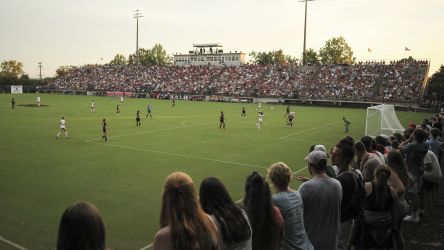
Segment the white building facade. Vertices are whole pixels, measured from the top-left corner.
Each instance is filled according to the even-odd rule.
[[[174,54],[174,66],[197,66],[204,65],[227,66],[238,66],[246,64],[246,57],[245,53],[236,51],[232,52],[224,53],[222,49],[222,45],[216,43],[212,43],[208,44],[192,44],[195,49],[186,54]]]

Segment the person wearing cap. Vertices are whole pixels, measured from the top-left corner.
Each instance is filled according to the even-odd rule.
[[[302,198],[304,209],[304,221],[305,229],[310,240],[316,250],[324,250],[335,249],[339,241],[340,212],[342,195],[342,188],[339,181],[326,175],[327,161],[327,157],[326,153],[320,150],[312,150],[305,159],[308,163],[308,169],[313,178],[303,183],[299,188],[299,192]]]
[[[304,220],[303,216],[304,212],[304,207],[301,196],[298,191],[290,189],[289,184],[292,176],[291,169],[283,162],[273,163],[268,170],[268,176],[271,180],[276,191],[276,194],[272,196],[273,203],[279,208],[282,214],[284,222],[284,236],[281,242],[280,250],[314,250],[313,246],[310,241],[304,227]]]

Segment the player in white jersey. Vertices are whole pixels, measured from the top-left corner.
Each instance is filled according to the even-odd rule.
[[[257,129],[260,129],[263,123],[264,114],[261,110],[261,112],[258,112],[258,119],[256,125]]]
[[[256,109],[256,111],[261,112],[261,103],[258,103],[258,105]]]
[[[95,103],[93,99],[91,102],[91,112],[95,112]]]
[[[61,117],[60,124],[60,131],[57,133],[56,138],[57,139],[58,139],[62,131],[63,132],[65,133],[65,138],[68,138],[68,133],[66,127],[66,122],[64,118],[65,117]]]
[[[120,101],[123,105],[124,101],[124,97],[122,95],[120,98]]]
[[[37,98],[37,106],[40,107],[41,105],[41,100],[40,96],[37,96],[36,100]]]

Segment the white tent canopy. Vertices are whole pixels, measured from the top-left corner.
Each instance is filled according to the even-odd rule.
[[[400,122],[396,114],[394,105],[386,104],[376,105],[378,106],[367,107],[366,124],[365,135],[375,137],[381,135],[389,136],[393,134],[398,132],[402,133],[405,129]]]

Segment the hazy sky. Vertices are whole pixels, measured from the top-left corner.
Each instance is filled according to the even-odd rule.
[[[192,48],[192,43],[218,42],[224,45],[224,51],[236,50],[246,52],[284,49],[284,53],[299,57],[302,53],[304,14],[304,3],[297,0],[161,0],[38,0],[0,0],[0,61],[13,59],[23,62],[25,70],[33,79],[38,76],[38,61],[43,62],[43,76],[54,76],[56,68],[62,65],[81,65],[89,63],[105,63],[110,61],[117,52],[127,56],[135,51],[136,43],[136,21],[133,17],[133,10],[142,9],[144,14],[139,23],[139,47],[150,48],[156,43],[161,43],[169,54],[176,53],[185,53]],[[308,3],[307,38],[307,47],[317,50],[324,45],[326,40],[335,36],[343,35],[351,47],[357,60],[378,59],[398,59],[408,56],[419,58],[431,59],[431,74],[444,62],[444,0],[316,0]],[[405,47],[411,48],[410,52],[403,51]],[[374,52],[369,54],[368,47]]]

